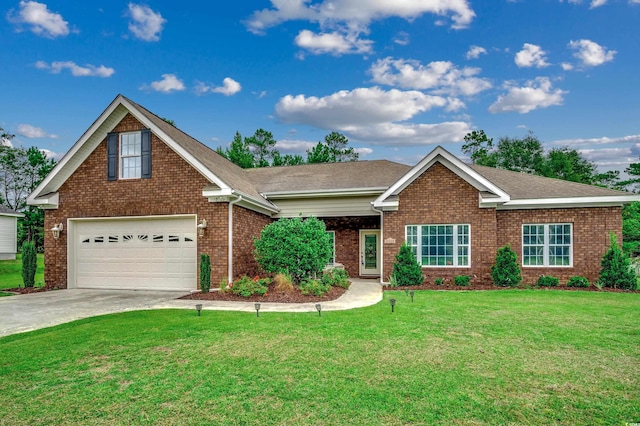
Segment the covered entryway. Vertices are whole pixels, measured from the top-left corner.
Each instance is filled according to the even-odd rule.
[[[191,290],[197,288],[197,253],[196,216],[157,216],[153,217],[119,218],[115,219],[73,219],[69,221],[70,232],[69,237],[69,288],[76,288],[170,290]]]

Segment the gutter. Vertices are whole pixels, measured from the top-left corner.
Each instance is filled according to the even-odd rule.
[[[233,205],[243,200],[243,195],[238,194],[236,199],[228,203],[228,276],[227,283],[233,282]]]

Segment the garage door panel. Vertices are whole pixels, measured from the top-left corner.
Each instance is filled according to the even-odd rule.
[[[144,219],[79,221],[75,222],[76,283],[78,288],[121,288],[144,289],[190,290],[196,288],[197,272],[197,246],[195,230],[195,218],[155,218]]]

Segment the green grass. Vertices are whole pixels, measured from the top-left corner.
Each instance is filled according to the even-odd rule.
[[[261,312],[259,319],[252,313],[205,311],[197,318],[195,310],[140,311],[99,317],[0,339],[0,424],[242,424],[265,425],[332,424],[384,425],[425,424],[607,424],[622,425],[640,420],[640,294],[515,290],[479,292],[418,291],[413,304],[403,292],[385,292],[385,300],[375,306],[350,311],[294,314]],[[389,300],[398,299],[392,315]]]
[[[0,289],[3,289],[19,287],[23,287],[22,270],[22,254],[16,254],[16,260],[0,260]],[[35,286],[40,287],[44,286],[44,258],[43,254],[37,254],[38,261],[35,279]]]

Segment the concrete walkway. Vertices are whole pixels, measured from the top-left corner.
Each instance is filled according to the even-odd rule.
[[[179,300],[185,293],[179,292],[104,290],[71,289],[5,297],[0,297],[0,337],[12,334],[30,331],[65,323],[84,318],[113,313],[140,310],[163,309],[195,309],[195,305],[201,303],[204,310],[214,310],[255,312],[254,302],[203,301],[191,300]],[[382,300],[382,286],[375,280],[351,279],[352,283],[348,291],[336,300],[321,303],[323,311],[345,310],[369,306]],[[316,312],[315,303],[268,303],[261,303],[260,312]]]

